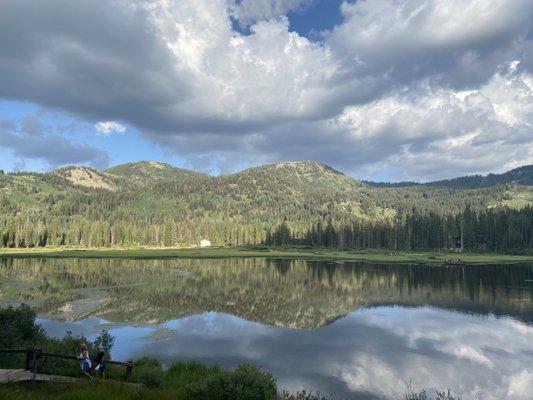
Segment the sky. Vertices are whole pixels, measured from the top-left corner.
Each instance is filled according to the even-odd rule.
[[[533,0],[97,0],[1,0],[0,5],[0,169],[46,171],[66,165],[85,165],[101,168],[132,161],[155,160],[216,174],[279,161],[310,160],[324,163],[360,179],[426,181],[477,173],[501,172],[533,162]]]

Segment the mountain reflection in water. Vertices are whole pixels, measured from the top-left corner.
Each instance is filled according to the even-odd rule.
[[[44,327],[52,335],[63,336],[67,329],[92,337],[105,325],[116,337],[115,358],[133,358],[148,354],[167,363],[185,359],[213,362],[230,367],[242,362],[259,364],[274,373],[283,387],[292,390],[307,388],[343,398],[401,398],[408,380],[423,388],[444,389],[450,387],[465,398],[528,399],[533,390],[533,265],[475,266],[452,268],[405,265],[387,265],[256,259],[210,260],[157,260],[11,259],[0,261],[0,303],[9,304],[25,301],[37,309]]]

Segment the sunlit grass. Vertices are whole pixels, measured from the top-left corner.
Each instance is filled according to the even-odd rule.
[[[178,258],[198,258],[209,259],[232,258],[256,258],[260,257],[279,258],[292,258],[316,260],[337,260],[388,263],[408,263],[441,264],[447,259],[459,259],[468,264],[488,264],[533,262],[533,255],[521,255],[486,253],[425,252],[403,252],[384,250],[343,251],[319,248],[293,247],[273,248],[258,246],[229,248],[225,247],[215,248],[167,248],[145,247],[123,247],[95,248],[91,249],[83,248],[61,247],[0,249],[0,257],[4,258],[13,257],[72,258],[122,258],[145,259]]]

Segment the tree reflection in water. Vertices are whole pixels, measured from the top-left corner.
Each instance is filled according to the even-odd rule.
[[[100,316],[110,321],[154,323],[210,311],[227,313],[249,320],[271,325],[314,330],[358,309],[382,305],[433,306],[483,314],[509,315],[526,322],[533,322],[533,266],[522,265],[494,266],[471,266],[452,268],[417,265],[389,265],[292,260],[256,259],[192,260],[60,259],[10,259],[0,261],[1,299],[4,305],[24,301],[35,307],[39,313],[52,315],[57,319],[77,320],[92,315]]]

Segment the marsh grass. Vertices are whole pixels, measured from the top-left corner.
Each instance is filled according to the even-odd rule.
[[[208,259],[233,258],[292,258],[312,260],[332,260],[389,263],[438,264],[442,265],[445,259],[459,259],[468,264],[488,264],[533,262],[533,254],[508,254],[484,253],[426,252],[402,252],[396,251],[391,254],[391,250],[352,250],[342,251],[324,248],[251,246],[243,247],[183,248],[123,247],[97,248],[92,249],[63,247],[0,249],[0,258],[120,258],[143,259],[185,258]]]

